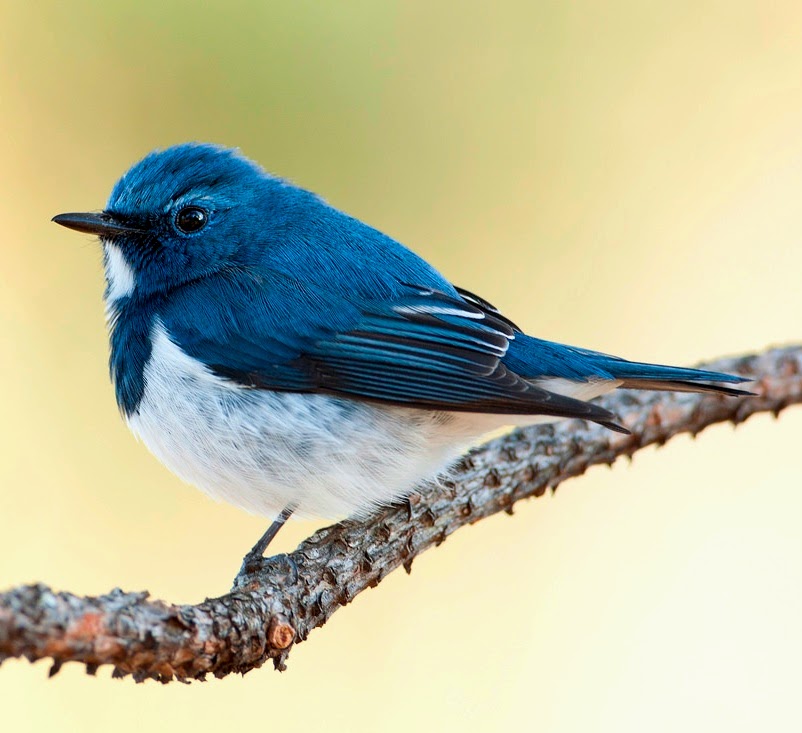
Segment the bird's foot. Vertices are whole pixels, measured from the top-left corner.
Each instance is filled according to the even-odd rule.
[[[249,552],[243,559],[241,567],[234,580],[232,590],[238,590],[251,589],[255,583],[258,583],[259,578],[268,575],[284,584],[290,584],[297,581],[299,574],[299,569],[297,563],[290,554],[282,553],[268,557]]]

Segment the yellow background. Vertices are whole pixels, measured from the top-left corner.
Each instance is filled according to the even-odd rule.
[[[148,588],[156,597],[189,602],[225,592],[242,554],[263,530],[263,521],[211,502],[170,475],[129,435],[117,413],[107,374],[99,249],[91,238],[58,228],[48,220],[61,211],[101,209],[116,178],[148,149],[194,138],[229,144],[401,240],[539,336],[643,359],[681,364],[799,339],[802,279],[802,11],[798,2],[288,2],[49,2],[3,2],[0,20],[0,402],[0,587],[39,580],[79,593]],[[764,415],[737,429],[725,425],[571,482],[558,493],[465,530],[353,603],[292,653],[287,674],[265,670],[188,686],[89,678],[74,664],[49,681],[46,663],[7,662],[0,670],[0,727],[8,731],[281,730],[777,731],[802,729],[802,461],[802,410],[791,410],[776,421]],[[275,549],[289,549],[316,527],[305,522],[283,532]],[[487,624],[497,628],[496,644],[484,645]]]

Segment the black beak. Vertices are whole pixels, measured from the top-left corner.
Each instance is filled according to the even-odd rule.
[[[112,215],[105,213],[66,213],[57,215],[51,220],[58,224],[77,231],[107,237],[133,232],[137,229],[120,221]]]

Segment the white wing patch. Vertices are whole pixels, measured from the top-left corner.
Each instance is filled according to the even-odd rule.
[[[412,315],[417,314],[448,315],[467,318],[477,320],[482,320],[486,317],[483,313],[475,311],[468,311],[454,307],[438,305],[404,305],[394,307],[393,310],[398,313]]]

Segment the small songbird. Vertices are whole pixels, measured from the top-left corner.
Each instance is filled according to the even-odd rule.
[[[327,204],[321,197],[268,173],[236,151],[209,144],[188,143],[153,152],[122,175],[102,213],[64,213],[53,218],[57,224],[101,237],[106,280],[105,298],[111,341],[110,366],[117,402],[130,428],[169,469],[211,496],[276,520],[247,557],[259,556],[289,515],[331,518],[361,515],[406,496],[426,479],[436,476],[483,435],[500,427],[578,417],[627,433],[611,412],[587,400],[617,388],[744,394],[727,384],[744,382],[740,376],[636,362],[528,336],[484,299],[453,285],[430,265],[395,240]]]

